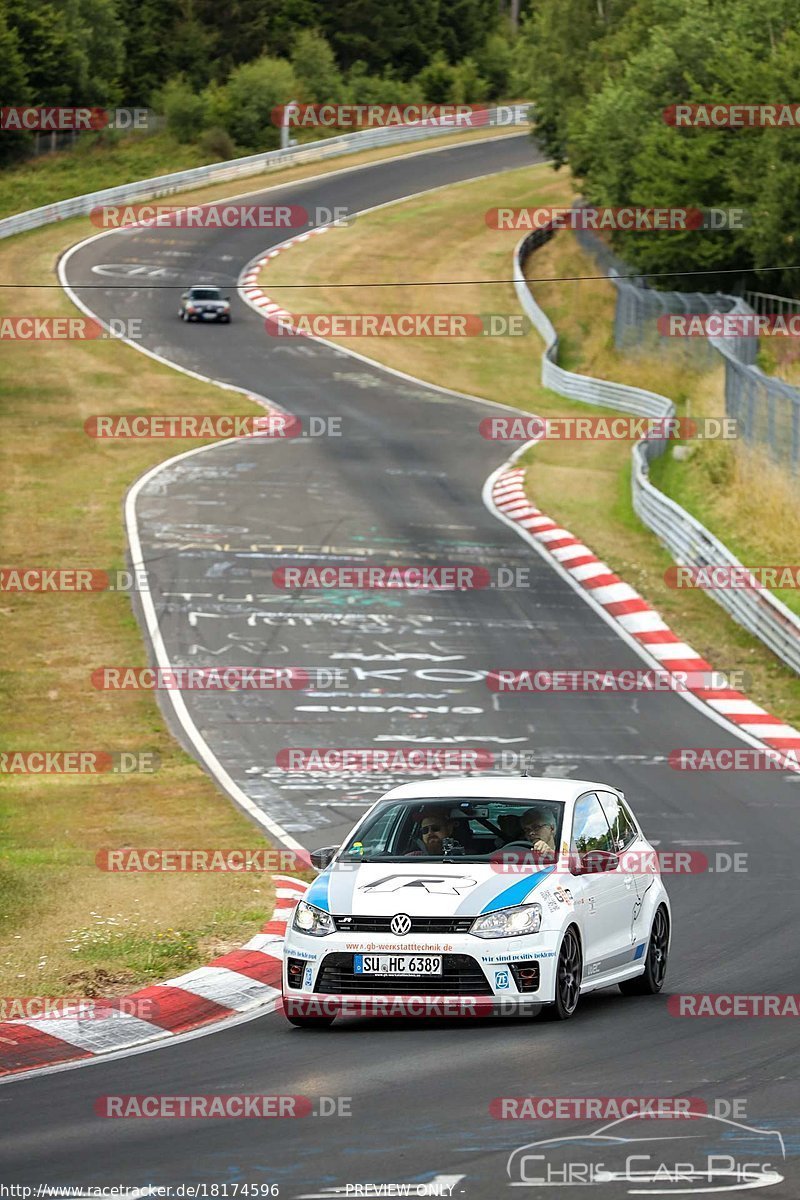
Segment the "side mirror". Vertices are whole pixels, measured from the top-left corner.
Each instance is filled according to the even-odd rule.
[[[573,875],[580,875],[606,872],[616,870],[619,864],[619,858],[617,854],[607,851],[595,850],[577,857],[572,866],[571,871]]]
[[[339,846],[330,846],[311,851],[310,856],[311,865],[317,870],[321,871],[325,869],[330,863],[339,849]]]
[[[188,299],[189,295],[188,291],[183,293],[182,292],[181,299]]]
[[[228,295],[224,297],[225,300],[229,302],[231,298],[230,295]]]

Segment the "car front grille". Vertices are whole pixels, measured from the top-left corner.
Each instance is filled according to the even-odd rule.
[[[316,981],[315,992],[329,994],[383,994],[420,996],[431,995],[493,995],[492,988],[476,961],[467,955],[443,954],[443,974],[422,978],[415,976],[366,976],[353,973],[353,953],[331,953],[325,957]]]
[[[411,923],[409,933],[420,934],[424,933],[441,935],[448,934],[465,933],[469,931],[476,917],[422,917],[410,917]],[[340,916],[333,915],[337,930],[348,932],[391,933],[390,926],[392,916]],[[398,941],[397,949],[402,951],[402,942]]]

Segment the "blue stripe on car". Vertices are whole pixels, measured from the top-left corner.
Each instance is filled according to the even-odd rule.
[[[529,892],[530,892],[548,875],[556,868],[549,867],[544,870],[532,875],[527,875],[497,895],[481,910],[481,914],[523,903]]]
[[[312,883],[304,898],[309,903],[327,912],[330,911],[329,907],[328,892],[330,875],[326,873],[317,877]]]
[[[642,957],[645,947],[645,943],[643,942],[636,946],[633,958],[634,961]]]

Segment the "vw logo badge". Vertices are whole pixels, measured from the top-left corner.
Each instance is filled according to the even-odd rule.
[[[392,919],[390,923],[390,928],[391,932],[398,936],[403,936],[410,932],[412,923],[410,917],[405,914],[397,914]]]

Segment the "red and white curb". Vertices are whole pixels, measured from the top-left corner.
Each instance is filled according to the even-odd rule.
[[[317,227],[307,232],[295,236],[272,248],[261,257],[253,260],[246,267],[239,280],[239,291],[250,305],[262,313],[266,318],[281,322],[286,329],[291,328],[289,322],[292,315],[263,291],[259,283],[260,274],[282,251],[298,243],[307,241],[313,236],[326,233],[331,227],[327,225]]]
[[[524,487],[525,469],[510,467],[497,473],[491,488],[491,502],[507,520],[516,524],[559,564],[621,628],[668,672],[688,673],[687,690],[710,707],[714,712],[746,734],[774,750],[800,752],[800,732],[750,700],[740,691],[722,686],[705,688],[700,681],[692,687],[692,675],[711,673],[714,669],[697,651],[677,637],[654,609],[574,535],[531,504]],[[797,769],[791,758],[785,761],[788,768]]]
[[[289,876],[276,875],[276,904],[270,921],[245,945],[212,961],[206,966],[160,984],[152,985],[125,997],[125,1007],[147,1011],[151,1016],[146,1020],[123,1010],[85,1018],[58,1015],[37,1019],[0,1021],[0,1077],[41,1067],[87,1059],[175,1036],[255,1009],[274,1010],[280,997],[283,945],[288,919],[308,885]]]

